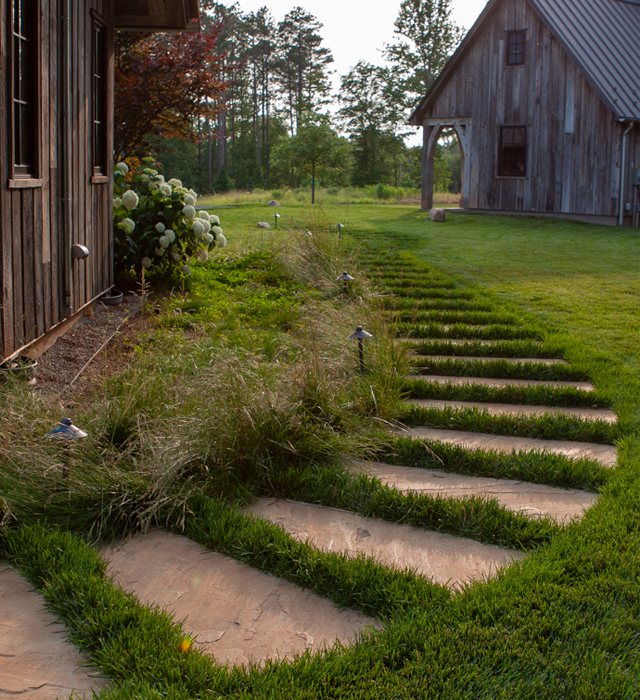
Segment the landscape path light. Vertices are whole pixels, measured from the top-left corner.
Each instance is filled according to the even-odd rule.
[[[363,330],[362,326],[357,326],[356,331],[347,338],[352,339],[357,339],[358,343],[358,347],[360,371],[363,375],[365,371],[364,357],[363,346],[363,339],[373,337],[371,334]]]
[[[338,234],[338,238],[340,238],[341,232],[344,227],[344,226],[342,223],[338,222],[335,227],[337,230]]]
[[[70,445],[73,440],[85,438],[89,435],[86,432],[75,426],[70,418],[63,418],[58,426],[54,428],[46,434],[46,438],[62,440],[63,450],[63,475],[65,479],[69,477],[69,455],[68,450]]]
[[[274,213],[273,217],[275,222],[275,228],[279,227],[278,226],[278,220],[280,217],[281,216],[277,213]]]
[[[344,293],[347,294],[348,292],[348,282],[353,281],[354,279],[348,272],[344,271],[337,279],[337,281],[343,281],[344,287]]]

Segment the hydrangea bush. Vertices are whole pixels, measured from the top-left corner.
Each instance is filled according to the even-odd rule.
[[[226,241],[217,216],[195,209],[197,194],[192,190],[185,188],[179,180],[171,179],[165,182],[164,176],[150,166],[154,159],[144,159],[142,165],[130,174],[126,163],[120,162],[114,168],[114,254],[117,273],[125,274],[133,270],[137,273],[143,268],[160,277],[169,277],[177,272],[183,275],[189,275],[191,261],[206,262],[212,247],[224,247]]]

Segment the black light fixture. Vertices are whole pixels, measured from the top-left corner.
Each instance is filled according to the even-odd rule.
[[[338,233],[338,238],[340,238],[341,232],[344,227],[344,226],[342,223],[338,222],[335,227],[337,229]]]
[[[70,418],[63,418],[58,425],[46,434],[47,438],[52,439],[63,440],[63,475],[65,479],[69,477],[69,456],[68,452],[69,446],[73,440],[85,438],[89,435],[86,432],[75,426]]]
[[[278,220],[280,217],[281,216],[277,213],[274,213],[273,217],[275,222],[275,228],[279,227],[278,226]]]
[[[358,349],[359,357],[360,371],[363,375],[365,372],[364,356],[363,347],[363,339],[373,337],[371,334],[363,330],[362,326],[357,326],[356,331],[347,338],[352,339],[356,339],[358,342]]]
[[[345,271],[338,277],[337,276],[337,281],[343,281],[344,287],[344,293],[347,294],[348,292],[348,282],[352,281],[355,279]]]

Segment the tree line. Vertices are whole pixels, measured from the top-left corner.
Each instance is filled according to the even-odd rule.
[[[340,78],[340,90],[332,95],[330,71],[333,58],[321,35],[322,23],[301,7],[295,7],[277,24],[266,6],[255,12],[243,12],[239,3],[228,6],[212,0],[200,0],[203,33],[194,35],[118,35],[116,43],[116,144],[117,156],[153,154],[171,173],[203,192],[239,189],[296,187],[306,185],[362,186],[384,184],[407,187],[420,186],[420,149],[406,146],[407,118],[430,86],[461,39],[461,30],[451,19],[451,0],[403,0],[394,27],[394,42],[384,47],[385,66],[360,61]],[[436,157],[436,186],[459,192],[459,151],[451,139],[439,147]]]

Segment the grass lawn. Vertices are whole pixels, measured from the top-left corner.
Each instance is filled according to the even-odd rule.
[[[50,606],[71,628],[71,640],[114,680],[101,699],[202,697],[340,699],[636,698],[640,684],[640,319],[636,298],[640,292],[640,243],[636,232],[549,220],[451,215],[447,223],[435,224],[413,206],[369,204],[267,207],[250,202],[214,210],[231,245],[224,254],[195,269],[190,289],[159,300],[124,372],[107,380],[92,402],[77,408],[73,416],[91,435],[73,459],[69,481],[62,480],[56,446],[39,439],[63,408],[15,385],[0,391],[0,552],[43,592]],[[569,419],[492,419],[478,413],[414,410],[415,415],[518,435],[577,436],[619,445],[619,465],[613,472],[588,460],[480,453],[433,444],[431,452],[382,431],[380,422],[403,417],[399,398],[408,385],[409,358],[396,348],[390,305],[376,292],[393,284],[400,290],[420,284],[427,297],[415,296],[421,319],[494,319],[522,331],[522,338],[506,334],[499,348],[519,356],[566,357],[572,366],[556,372],[594,380],[598,405],[612,405],[620,417],[619,427],[585,425]],[[353,647],[251,669],[225,669],[198,652],[177,653],[185,632],[165,614],[145,607],[113,585],[93,544],[151,526],[168,527],[196,541],[378,618],[385,627]],[[354,560],[322,553],[239,510],[258,495],[277,495],[513,547],[531,555],[492,581],[473,584],[458,595],[411,572],[398,573],[366,558]],[[342,468],[344,457],[365,455],[428,468],[434,453],[445,470],[596,490],[601,498],[581,522],[564,527],[546,519],[532,520],[483,499],[458,500],[401,494]],[[588,401],[582,393],[529,390],[502,399],[581,405]],[[367,347],[368,375],[359,375],[353,346],[344,339],[360,323],[376,338]],[[350,298],[343,295],[334,278],[345,268],[356,277]],[[256,229],[257,221],[270,221],[279,212],[279,231]],[[481,354],[483,346],[472,341],[468,355]],[[340,242],[334,232],[338,220],[345,226]],[[427,392],[414,377],[413,391]]]

